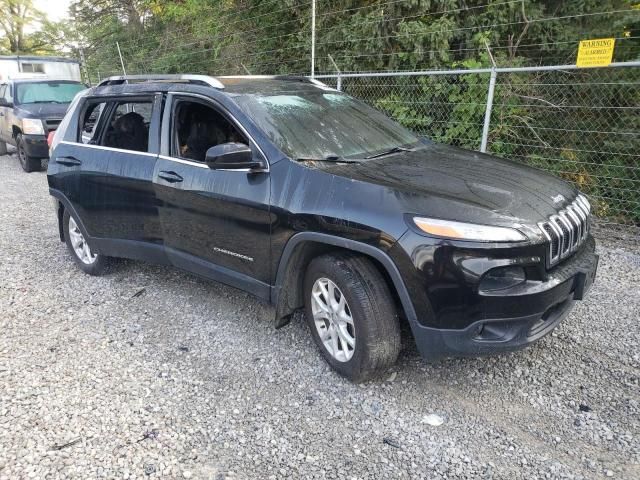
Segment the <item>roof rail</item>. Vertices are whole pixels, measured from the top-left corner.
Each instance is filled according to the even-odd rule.
[[[209,86],[218,89],[224,89],[224,85],[217,79],[213,77],[204,75],[178,74],[180,75],[151,75],[135,75],[115,76],[109,77],[101,81],[97,86],[99,87],[103,86],[118,85],[126,83],[147,82],[177,82],[190,83]]]
[[[279,74],[281,75],[229,75],[219,76],[216,78],[223,79],[271,79],[289,81],[293,81],[316,84],[315,85],[327,87],[326,84],[314,78],[303,75]]]
[[[228,79],[271,79],[278,78],[278,76],[272,75],[255,75],[251,74],[253,75],[222,75],[217,77],[217,78]]]

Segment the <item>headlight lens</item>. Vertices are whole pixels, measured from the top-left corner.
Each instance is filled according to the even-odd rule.
[[[524,234],[513,228],[491,226],[420,217],[414,217],[413,220],[416,226],[425,233],[436,236],[453,239],[484,242],[518,242],[527,240]]]
[[[39,119],[27,119],[22,119],[22,130],[24,134],[45,134],[44,129],[42,121]]]

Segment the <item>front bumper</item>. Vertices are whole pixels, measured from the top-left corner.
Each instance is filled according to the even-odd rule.
[[[582,300],[595,280],[598,261],[593,238],[589,238],[582,249],[560,265],[545,273],[543,278],[525,283],[510,289],[488,295],[476,291],[465,299],[474,298],[465,307],[464,312],[474,311],[480,319],[470,322],[460,328],[443,328],[418,321],[412,322],[411,326],[418,349],[425,359],[434,359],[450,356],[472,356],[490,354],[521,349],[550,333],[571,311],[576,300]],[[451,319],[458,310],[454,306],[443,318]]]
[[[23,137],[25,153],[30,157],[35,158],[49,158],[49,153],[46,136],[44,135],[28,135],[24,134]]]

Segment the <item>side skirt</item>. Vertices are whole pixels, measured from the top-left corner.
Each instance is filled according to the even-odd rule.
[[[109,256],[137,260],[164,265],[171,265],[206,279],[216,281],[252,294],[261,299],[270,301],[271,293],[271,287],[267,284],[248,276],[181,251],[161,245],[129,240],[102,239],[90,238],[89,241],[99,253]]]
[[[220,282],[254,295],[263,300],[270,301],[271,293],[271,286],[249,276],[219,265],[207,261],[195,256],[170,248],[166,248],[167,254],[170,259],[171,263],[177,267],[205,278]]]

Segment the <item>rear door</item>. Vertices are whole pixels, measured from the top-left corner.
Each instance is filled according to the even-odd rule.
[[[204,162],[204,154],[208,148],[217,144],[233,141],[249,144],[256,157],[264,158],[263,154],[237,121],[224,109],[212,101],[199,95],[169,95],[163,119],[163,140],[162,153],[156,167],[155,184],[160,207],[160,215],[168,256],[174,265],[244,289],[249,289],[259,296],[268,296],[271,218],[269,213],[270,179],[268,171],[257,172],[212,170]]]
[[[88,98],[80,108],[79,118],[74,141],[62,141],[55,150],[56,174],[67,196],[75,208],[89,235],[97,240],[95,244],[103,254],[136,257],[136,247],[162,243],[161,232],[153,182],[153,175],[158,155],[158,131],[163,95],[144,95],[132,97],[108,98]]]

